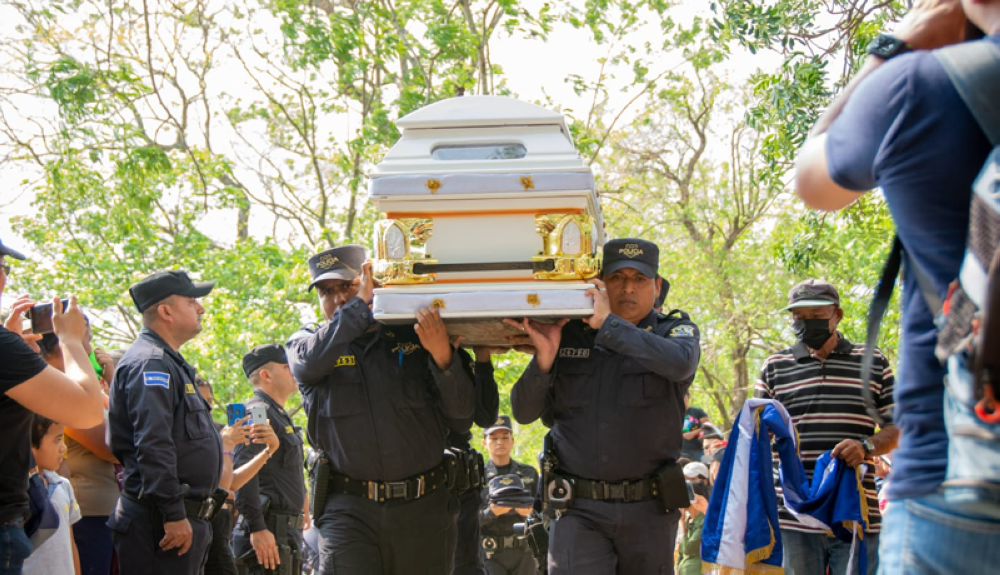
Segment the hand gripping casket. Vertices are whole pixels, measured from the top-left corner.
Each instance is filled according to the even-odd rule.
[[[431,104],[396,121],[403,135],[370,174],[370,199],[382,214],[373,231],[374,275],[382,287],[375,292],[374,315],[382,323],[413,323],[418,308],[438,308],[453,335],[465,335],[467,344],[503,345],[513,329],[500,323],[500,319],[530,317],[538,320],[585,317],[593,313],[588,281],[600,274],[604,227],[592,173],[576,152],[563,115],[510,97],[479,96],[454,98]]]

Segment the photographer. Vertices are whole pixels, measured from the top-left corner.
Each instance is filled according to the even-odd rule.
[[[64,424],[79,427],[92,427],[101,424],[103,404],[99,383],[82,343],[86,333],[86,322],[75,296],[70,296],[68,309],[64,313],[60,299],[53,300],[52,321],[55,333],[59,336],[66,366],[66,374],[47,365],[27,342],[38,340],[37,336],[22,337],[21,315],[31,307],[23,299],[16,304],[5,327],[0,327],[0,376],[0,429],[5,439],[0,444],[0,460],[5,463],[0,477],[0,564],[6,567],[7,573],[18,574],[32,547],[22,525],[29,510],[27,490],[31,453],[31,425],[33,412]],[[25,256],[0,242],[0,298],[3,293],[10,270],[8,258],[24,260]]]
[[[1000,453],[996,439],[1000,425],[981,423],[966,400],[954,394],[967,386],[951,378],[964,376],[962,369],[948,374],[937,358],[938,326],[927,298],[944,302],[956,277],[984,275],[983,269],[963,268],[969,234],[972,185],[997,142],[988,139],[983,121],[989,122],[989,114],[974,114],[951,78],[956,74],[977,75],[982,85],[976,90],[963,78],[962,89],[979,107],[992,107],[994,131],[1000,92],[997,79],[1000,59],[1000,0],[918,0],[892,35],[882,34],[870,46],[866,63],[814,126],[796,161],[795,183],[798,196],[813,209],[837,210],[848,206],[867,191],[879,187],[889,206],[905,256],[900,302],[902,313],[894,421],[900,430],[900,443],[893,456],[894,467],[880,546],[880,574],[913,573],[914,564],[945,573],[992,573],[1000,559],[1000,510],[996,494]],[[958,472],[958,495],[973,495],[959,503],[947,499],[946,477],[952,470]],[[960,49],[977,51],[978,56],[947,56],[954,45],[983,33],[988,37],[967,43]],[[969,430],[949,436],[948,425],[958,421]],[[994,229],[982,232],[984,239],[996,242]],[[993,90],[984,87],[992,79]]]

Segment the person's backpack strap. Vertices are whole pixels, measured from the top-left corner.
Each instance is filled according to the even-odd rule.
[[[1000,91],[1000,47],[990,41],[981,40],[949,46],[933,52],[935,56],[943,66],[956,90],[994,147],[1000,145],[1000,102],[991,97]]]
[[[870,381],[870,371],[873,366],[875,350],[882,320],[890,302],[897,278],[904,263],[911,268],[926,304],[937,322],[942,315],[943,303],[928,274],[911,258],[907,257],[901,239],[896,235],[893,240],[892,248],[885,262],[877,288],[868,311],[866,341],[860,373],[863,381]],[[862,385],[862,391],[868,413],[880,425],[885,423],[878,413],[869,385]]]

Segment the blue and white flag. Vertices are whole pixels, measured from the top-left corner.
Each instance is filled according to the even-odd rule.
[[[811,486],[798,453],[798,442],[793,422],[783,406],[773,400],[749,399],[737,417],[713,490],[703,528],[701,554],[704,574],[739,575],[754,573],[782,573],[782,549],[772,463],[771,438],[772,433],[780,462],[780,478],[786,507],[802,524],[827,530],[842,540],[860,542],[857,553],[860,573],[865,573],[866,551],[863,537],[867,524],[867,504],[861,481],[865,468],[852,468],[825,453],[817,462]]]

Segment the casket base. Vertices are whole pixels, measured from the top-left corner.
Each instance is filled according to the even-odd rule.
[[[555,322],[562,318],[574,319],[587,317],[593,314],[592,299],[586,292],[594,286],[584,282],[515,282],[501,287],[495,284],[468,284],[460,286],[436,285],[380,288],[375,290],[373,313],[376,320],[386,324],[413,324],[416,320],[416,312],[424,307],[438,309],[447,326],[449,334],[454,337],[463,336],[463,347],[485,346],[490,347],[508,347],[525,342],[525,334],[519,328],[502,323],[505,318],[515,319],[528,318],[541,323]]]

